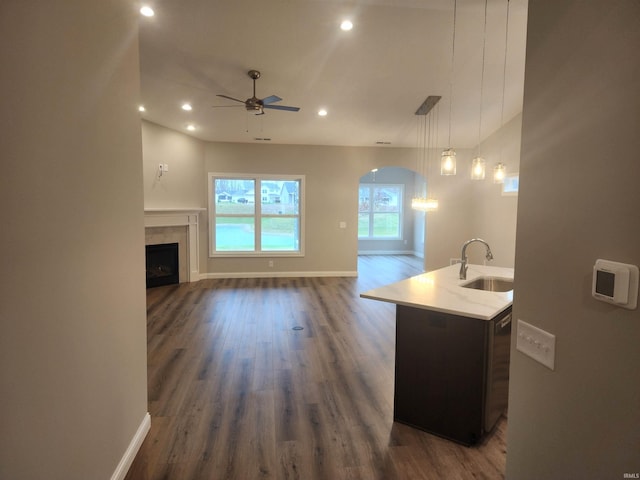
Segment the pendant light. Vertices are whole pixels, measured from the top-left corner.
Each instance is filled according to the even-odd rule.
[[[430,160],[432,121],[432,112],[433,108],[441,98],[440,96],[429,96],[418,109],[415,113],[416,116],[422,116],[422,121],[418,118],[417,127],[417,141],[416,141],[418,153],[417,160],[417,172],[421,174],[425,179],[431,180],[430,171]],[[411,205],[413,209],[426,212],[437,210],[438,206],[438,201],[431,195],[424,195],[424,190],[422,195],[417,195],[412,199]],[[427,188],[427,192],[431,193],[432,188]]]
[[[471,176],[471,180],[482,180],[485,178],[486,164],[485,159],[479,156],[472,159]]]
[[[430,159],[432,155],[432,139],[438,138],[431,133],[437,128],[437,124],[439,120],[437,114],[439,111],[439,105],[436,108],[436,118],[434,122],[432,112],[429,113],[429,128],[427,150],[427,178],[431,182],[427,184],[427,196],[425,208],[427,212],[438,211],[439,203],[435,195],[433,186],[435,177],[431,175],[431,161]],[[439,100],[442,97],[438,97]]]
[[[416,149],[417,153],[416,160],[416,172],[424,178],[424,149],[422,139],[424,135],[422,130],[423,126],[420,117],[416,117]],[[421,192],[413,197],[411,201],[411,208],[420,211],[426,211],[426,198],[424,195],[424,187]],[[417,111],[415,115],[418,115]]]
[[[456,24],[457,4],[457,0],[454,0],[453,21],[452,50],[452,57],[450,73],[450,85],[449,108],[449,126],[448,141],[449,147],[442,152],[441,159],[441,175],[456,175],[456,152],[451,146],[452,109],[453,97],[453,80],[454,70],[455,48],[455,36]]]
[[[500,162],[494,167],[493,172],[493,182],[497,184],[501,184],[505,182],[504,181],[506,174],[506,169],[505,165],[501,162]]]
[[[487,0],[485,0],[484,19],[483,44],[482,55],[482,66],[480,88],[479,128],[478,131],[478,155],[472,159],[471,178],[473,180],[483,180],[485,177],[486,164],[485,159],[480,156],[481,138],[482,116],[483,96],[484,76],[485,62],[486,40],[487,14]]]
[[[504,61],[503,68],[503,89],[502,96],[501,119],[501,129],[504,125],[504,113],[505,99],[506,77],[507,55],[508,42],[509,20],[510,5],[509,0],[507,0],[506,16],[505,39]],[[493,182],[497,184],[503,184],[506,174],[506,167],[502,162],[502,156],[503,146],[500,147],[500,160],[493,170]]]

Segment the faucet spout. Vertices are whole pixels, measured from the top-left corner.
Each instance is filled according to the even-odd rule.
[[[461,264],[459,278],[463,280],[466,279],[466,275],[468,267],[467,262],[466,249],[470,244],[475,242],[479,242],[485,245],[486,249],[486,253],[485,258],[489,261],[493,259],[493,255],[490,248],[489,244],[485,240],[478,238],[474,238],[465,242],[462,247],[461,258]]]

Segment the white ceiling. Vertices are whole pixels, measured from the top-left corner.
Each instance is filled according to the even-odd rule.
[[[390,142],[391,146],[416,146],[420,118],[414,112],[429,95],[443,96],[434,112],[438,119],[438,147],[468,148],[477,145],[479,134],[484,139],[522,110],[527,0],[510,0],[504,110],[502,101],[507,0],[488,0],[482,108],[480,108],[485,0],[457,0],[454,71],[451,77],[454,0],[148,0],[157,13],[152,18],[140,17],[141,97],[147,111],[141,115],[149,121],[183,132],[190,122],[197,128],[188,134],[207,141],[256,142],[255,137],[271,138],[271,143],[325,145],[374,146],[378,142]],[[215,96],[219,93],[244,100],[252,96],[252,81],[246,74],[252,68],[263,73],[256,85],[257,97],[262,98],[274,94],[284,99],[279,104],[301,107],[298,113],[268,109],[262,117],[247,113],[242,104]],[[341,19],[350,18],[355,26],[349,33],[339,30]],[[452,97],[451,142],[448,146],[450,101]],[[191,103],[194,109],[187,113],[180,108],[183,102]],[[317,112],[322,106],[328,110],[327,117],[318,117]]]

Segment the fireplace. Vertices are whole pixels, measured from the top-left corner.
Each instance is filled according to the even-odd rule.
[[[146,286],[149,288],[179,283],[179,276],[178,243],[165,243],[167,244],[146,245]]]

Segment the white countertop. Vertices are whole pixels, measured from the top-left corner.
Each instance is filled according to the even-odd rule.
[[[416,276],[399,282],[370,290],[360,294],[362,298],[384,301],[401,305],[446,313],[485,320],[489,320],[510,306],[513,301],[513,290],[506,292],[492,292],[466,288],[459,286],[482,276],[488,276],[513,280],[514,272],[512,268],[468,264],[467,280],[459,280],[460,265],[456,264]]]

